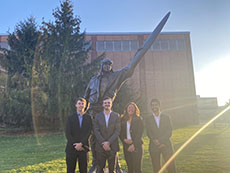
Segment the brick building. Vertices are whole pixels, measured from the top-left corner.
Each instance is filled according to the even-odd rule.
[[[173,125],[183,125],[197,123],[198,121],[198,117],[196,105],[196,93],[195,88],[194,75],[189,32],[162,32],[157,39],[135,70],[134,75],[128,80],[128,84],[134,89],[135,93],[144,105],[149,105],[150,100],[153,98],[159,98],[162,103],[162,109],[172,116]],[[86,39],[92,42],[92,48],[90,59],[93,59],[104,52],[106,57],[113,60],[114,64],[113,68],[116,70],[121,68],[128,64],[135,54],[137,49],[141,47],[143,43],[148,37],[150,33],[87,33]],[[145,108],[149,110],[149,106]]]

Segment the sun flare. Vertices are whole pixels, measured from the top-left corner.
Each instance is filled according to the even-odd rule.
[[[205,68],[195,74],[197,94],[202,96],[200,97],[217,97],[218,99],[218,103],[219,105],[223,105],[230,100],[230,56],[226,56],[225,58],[222,58],[215,61],[210,64]]]

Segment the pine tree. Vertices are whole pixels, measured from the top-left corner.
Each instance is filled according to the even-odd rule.
[[[42,56],[47,62],[49,66],[49,75],[48,79],[49,87],[48,95],[49,99],[49,109],[48,111],[50,115],[55,116],[58,114],[61,121],[70,113],[72,113],[74,109],[75,98],[82,95],[90,78],[96,70],[98,70],[101,57],[97,58],[94,62],[91,62],[91,64],[87,64],[88,55],[90,50],[90,43],[85,40],[85,32],[81,33],[80,30],[80,25],[81,21],[79,17],[74,17],[73,10],[73,6],[71,1],[67,0],[61,3],[61,8],[57,8],[53,13],[55,19],[54,23],[52,22],[43,22],[42,30],[43,32],[42,44],[43,48],[43,54]]]
[[[8,51],[7,49],[3,50],[3,56],[1,56],[1,63],[8,73],[8,78],[6,92],[3,105],[4,112],[3,119],[4,122],[11,125],[22,126],[29,128],[32,126],[31,100],[30,89],[31,89],[32,71],[33,62],[35,50],[37,43],[38,37],[40,33],[37,28],[37,26],[34,18],[30,17],[24,21],[17,24],[14,33],[9,34],[8,41],[10,48]]]
[[[5,95],[4,103],[2,103],[4,110],[0,111],[4,114],[3,121],[9,124],[14,124],[18,126],[31,127],[33,121],[35,131],[40,128],[48,127],[49,128],[55,128],[60,127],[55,122],[59,121],[62,125],[66,116],[74,111],[75,100],[77,96],[82,96],[87,85],[90,79],[100,67],[100,62],[103,56],[98,57],[92,62],[88,64],[88,56],[90,49],[90,42],[85,41],[85,32],[80,32],[80,25],[81,21],[79,17],[74,17],[73,10],[73,6],[71,0],[67,0],[61,3],[61,7],[54,10],[53,15],[56,21],[52,22],[43,22],[39,32],[33,17],[19,23],[16,27],[15,32],[9,35],[8,43],[11,49],[9,50],[4,50],[4,54],[0,59],[3,66],[8,72],[7,91]]]

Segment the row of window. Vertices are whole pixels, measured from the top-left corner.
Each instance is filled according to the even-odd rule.
[[[99,52],[124,52],[135,51],[139,49],[140,48],[139,41],[137,40],[124,40],[122,41],[97,41],[96,44],[96,51]],[[185,45],[185,40],[158,40],[154,42],[154,43],[150,48],[151,51],[155,51],[174,50],[185,50],[186,46]],[[10,48],[7,42],[0,42],[0,48],[4,48],[8,49]]]
[[[96,44],[96,51],[99,52],[122,52],[122,51],[126,52],[131,51],[135,51],[139,49],[140,48],[139,41],[137,40],[124,40],[120,41],[97,41]],[[150,49],[150,50],[155,51],[174,50],[185,50],[186,46],[185,40],[158,40],[154,42]]]
[[[0,42],[0,48],[4,48],[9,49],[10,48],[7,42]]]

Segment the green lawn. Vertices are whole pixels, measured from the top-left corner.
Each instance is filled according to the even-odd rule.
[[[64,149],[66,141],[63,134],[44,134],[37,137],[29,135],[30,136],[0,136],[0,172],[65,172],[66,170]],[[177,170],[181,173],[215,173],[230,172],[230,129],[227,124],[217,124],[216,129],[212,126],[209,127],[196,138],[180,153],[176,159]],[[201,126],[191,126],[186,128],[174,130],[172,139],[175,150],[179,148],[192,134],[198,130]],[[148,141],[147,137],[144,137],[144,148],[143,173],[152,173],[151,159],[150,159],[148,151]],[[121,151],[119,155],[122,169],[126,170],[125,162],[123,158],[123,154]]]

